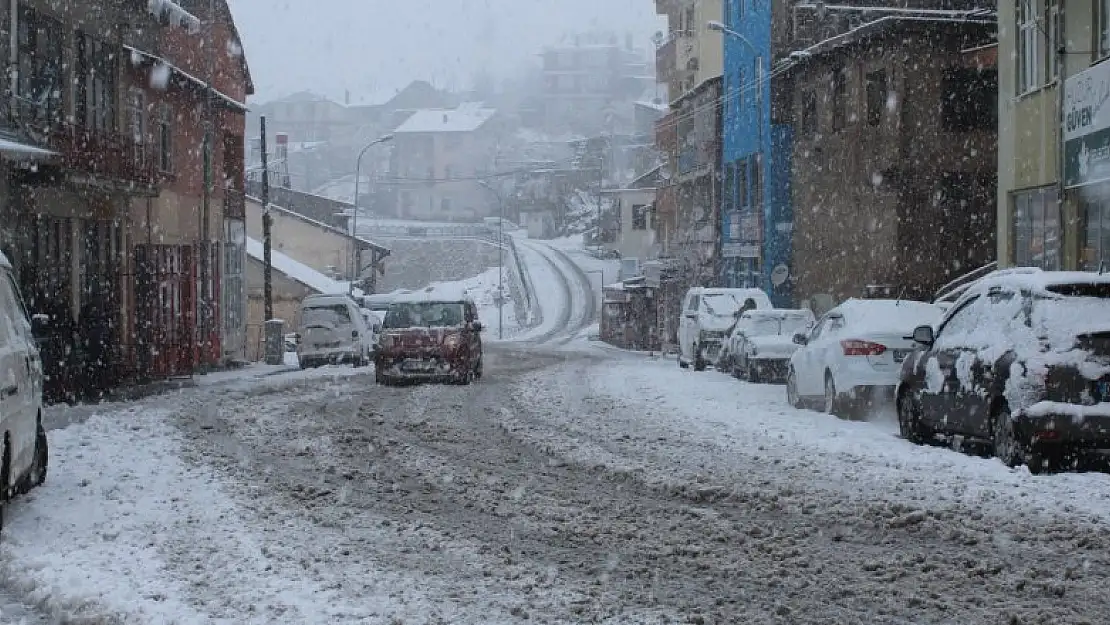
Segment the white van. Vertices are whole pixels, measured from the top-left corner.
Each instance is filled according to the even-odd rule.
[[[32,333],[32,326],[12,274],[12,266],[6,257],[0,252],[0,432],[2,436],[2,453],[0,457],[0,529],[3,524],[3,504],[15,496],[26,493],[43,483],[46,478],[48,462],[48,441],[42,421],[42,403],[44,375],[38,347]]]
[[[345,294],[329,295],[311,295],[305,298],[301,304],[297,352],[299,362],[302,369],[332,363],[350,362],[355,366],[366,366],[371,360],[376,339],[363,311],[351,297]]]
[[[719,288],[695,287],[688,290],[683,301],[678,333],[679,351],[678,362],[680,367],[687,368],[692,363],[696,371],[703,371],[709,363],[716,362],[719,351],[728,331],[736,321],[741,310],[747,305],[748,309],[769,309],[773,307],[766,293],[756,288]]]

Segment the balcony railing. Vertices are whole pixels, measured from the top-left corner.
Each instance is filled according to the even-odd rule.
[[[656,49],[656,72],[657,80],[666,81],[675,70],[677,66],[677,55],[676,40],[671,38]]]
[[[88,130],[72,123],[55,123],[41,133],[47,148],[59,153],[63,166],[72,171],[122,182],[151,186],[155,185],[157,181],[154,161],[146,157],[143,145],[117,132]]]

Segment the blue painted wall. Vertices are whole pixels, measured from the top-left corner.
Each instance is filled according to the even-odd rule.
[[[724,21],[728,28],[742,35],[751,45],[730,34],[724,34],[722,177],[722,253],[758,250],[758,258],[723,257],[721,264],[721,283],[727,286],[756,286],[766,288],[777,306],[790,302],[769,289],[771,269],[784,258],[789,258],[789,243],[784,244],[776,225],[781,221],[783,209],[789,211],[789,164],[790,132],[773,129],[770,120],[771,26],[772,0],[725,0]],[[785,147],[785,169],[781,157],[775,157],[776,142],[780,150]],[[762,72],[757,71],[760,56],[762,60]]]
[[[772,272],[777,265],[784,265],[789,272],[788,276],[793,276],[792,249],[793,220],[791,180],[793,141],[793,126],[786,124],[777,124],[772,127],[771,151],[767,176],[767,201],[764,225],[764,241],[763,286],[776,307],[793,307],[792,281],[788,280],[776,287],[772,281]]]

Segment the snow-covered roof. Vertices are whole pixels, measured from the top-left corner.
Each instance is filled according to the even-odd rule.
[[[451,132],[472,132],[478,129],[492,118],[496,110],[471,103],[462,105],[455,109],[424,109],[416,111],[408,119],[395,129],[392,133],[428,133]]]
[[[337,281],[302,263],[276,250],[271,250],[271,264],[273,268],[293,280],[321,294],[342,294],[347,292],[349,287],[347,282]],[[246,241],[246,250],[248,255],[256,260],[264,262],[264,244],[256,239],[248,237]]]
[[[1028,267],[1017,267],[998,270],[989,274],[971,283],[965,291],[965,295],[970,292],[981,292],[994,287],[1008,287],[1038,292],[1051,291],[1051,287],[1072,284],[1110,284],[1110,274],[1080,271],[1046,271],[1038,268]]]
[[[449,282],[430,285],[422,289],[396,295],[393,300],[394,303],[444,302],[469,301],[471,298],[466,289],[458,283]]]
[[[153,54],[125,44],[123,48],[131,54],[132,64],[139,65],[143,59],[152,61],[163,66],[192,84],[203,89],[209,88],[208,83],[201,79],[187,72],[163,58]],[[212,87],[211,92],[220,100],[232,108],[244,112],[248,110],[246,104],[235,99]]]

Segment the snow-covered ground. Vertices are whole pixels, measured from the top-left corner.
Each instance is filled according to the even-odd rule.
[[[494,267],[477,276],[462,281],[435,283],[450,288],[463,288],[474,299],[478,308],[479,318],[485,328],[484,337],[488,340],[492,340],[499,336],[499,328],[503,328],[504,338],[509,339],[517,335],[521,330],[518,323],[510,286],[509,269],[504,270],[503,280],[499,283],[499,269]],[[503,288],[505,295],[503,309],[499,311],[497,296],[499,288]],[[503,320],[504,326],[500,325]]]

